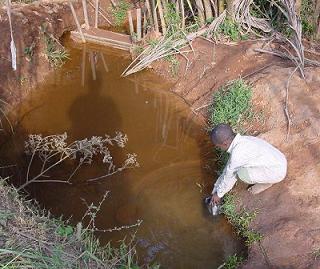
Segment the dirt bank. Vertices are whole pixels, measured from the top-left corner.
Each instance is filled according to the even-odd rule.
[[[315,258],[315,253],[320,249],[320,191],[319,187],[320,167],[320,91],[320,68],[306,68],[306,81],[302,80],[297,73],[293,76],[289,86],[289,110],[292,122],[291,130],[287,142],[287,119],[284,112],[284,103],[288,78],[292,72],[294,68],[282,68],[274,66],[251,79],[254,85],[255,104],[271,115],[266,120],[264,128],[266,131],[260,136],[277,146],[286,154],[288,161],[288,174],[286,179],[260,195],[254,197],[249,194],[243,188],[240,192],[243,204],[251,210],[258,208],[259,213],[253,227],[262,233],[264,237],[262,244],[266,251],[271,264],[275,268],[320,268],[320,261]],[[250,250],[248,264],[242,268],[268,268],[259,248],[255,246]]]

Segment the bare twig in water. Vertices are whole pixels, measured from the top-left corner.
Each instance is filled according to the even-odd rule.
[[[17,189],[20,190],[32,183],[47,182],[53,182],[71,184],[71,179],[83,164],[91,164],[96,156],[101,155],[102,163],[106,165],[107,170],[104,175],[98,177],[90,180],[93,181],[111,176],[126,169],[137,167],[139,165],[136,158],[136,154],[128,152],[127,157],[119,167],[114,164],[113,159],[109,150],[109,146],[117,146],[121,148],[125,147],[127,140],[127,136],[117,131],[114,137],[107,135],[103,137],[99,136],[94,136],[89,139],[76,140],[69,144],[67,144],[67,134],[46,136],[38,135],[29,135],[29,139],[25,143],[25,151],[27,155],[31,155],[27,171],[26,182]],[[67,180],[42,180],[41,178],[43,177],[54,168],[63,163],[66,159],[78,161],[78,164],[69,176]],[[42,162],[42,165],[36,175],[30,178],[30,172],[36,158]]]
[[[142,220],[137,219],[136,223],[132,224],[119,226],[111,228],[105,229],[101,229],[96,227],[96,218],[101,209],[102,204],[104,203],[110,192],[111,191],[106,191],[100,201],[99,201],[97,205],[96,206],[93,202],[89,205],[83,198],[82,200],[87,207],[87,209],[83,215],[83,216],[80,223],[84,223],[87,219],[88,224],[86,224],[86,226],[83,231],[100,232],[108,232],[121,231],[121,230],[133,228],[138,227],[142,224]]]

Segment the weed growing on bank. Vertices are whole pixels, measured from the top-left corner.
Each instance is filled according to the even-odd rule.
[[[209,124],[211,128],[221,123],[228,123],[236,132],[240,131],[244,121],[248,120],[252,115],[251,103],[252,95],[252,90],[250,86],[242,79],[238,79],[233,82],[227,87],[221,87],[218,91],[214,93],[213,98],[212,104],[209,108]],[[217,162],[218,174],[221,174],[224,167],[229,157],[228,153],[219,149],[216,149]]]
[[[164,59],[170,63],[170,72],[172,76],[172,77],[176,77],[178,74],[179,69],[180,65],[180,63],[177,57],[178,56],[172,55],[168,56]]]
[[[67,50],[62,46],[58,40],[51,35],[45,32],[47,31],[43,30],[44,36],[45,46],[45,50],[46,56],[51,66],[55,68],[59,68],[68,60],[70,55],[69,54]]]
[[[237,131],[243,123],[244,120],[250,116],[252,93],[252,89],[243,79],[238,79],[233,82],[229,86],[220,88],[213,96],[213,100],[212,104],[209,108],[209,123],[212,128],[216,125],[222,123],[227,123],[231,125]]]
[[[315,260],[319,260],[320,258],[320,247],[316,249],[312,252],[312,256],[313,255]]]
[[[228,194],[224,196],[223,203],[221,207],[221,210],[224,214],[230,223],[236,228],[238,235],[239,235],[245,238],[245,243],[249,246],[256,242],[261,241],[262,235],[254,230],[250,229],[250,223],[255,219],[257,212],[249,212],[244,208],[237,210],[236,199],[233,194]]]
[[[233,20],[229,18],[226,18],[219,26],[216,36],[218,37],[222,35],[232,40],[230,41],[235,41],[244,40],[248,38],[247,36],[242,34],[240,25]]]
[[[115,25],[119,27],[120,26],[125,22],[127,14],[128,9],[129,11],[130,5],[126,0],[120,0],[117,6],[111,8],[112,16],[113,16]]]
[[[16,189],[8,185],[4,179],[0,179],[0,257],[0,268],[31,268],[36,269],[55,268],[74,269],[79,268],[113,269],[124,268],[138,269],[139,267],[136,262],[136,252],[133,244],[127,244],[123,241],[118,249],[111,247],[110,243],[105,246],[101,246],[98,239],[95,238],[92,230],[78,225],[74,227],[60,219],[55,219],[51,217],[49,213],[39,209],[30,201],[19,195]],[[159,268],[158,266],[148,267],[154,269]]]
[[[314,19],[314,10],[313,1],[311,0],[305,0],[301,2],[301,17],[302,31],[304,35],[308,38],[312,38],[315,33],[316,29],[314,28],[316,28],[313,21]]]
[[[238,254],[233,254],[235,255],[228,256],[226,260],[223,265],[220,266],[219,269],[236,269],[240,266],[243,261],[243,257],[239,256],[236,255]]]

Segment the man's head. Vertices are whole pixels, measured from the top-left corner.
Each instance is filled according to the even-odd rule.
[[[235,136],[235,134],[232,129],[228,124],[220,124],[213,128],[213,129],[211,132],[211,140],[214,145],[226,151],[229,147],[233,140]]]

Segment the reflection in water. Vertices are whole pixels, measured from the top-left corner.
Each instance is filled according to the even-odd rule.
[[[85,52],[72,49],[72,60],[43,85],[42,89],[33,92],[25,103],[21,104],[17,118],[20,122],[20,132],[13,138],[12,143],[20,144],[19,150],[13,151],[11,158],[16,158],[16,154],[21,154],[25,134],[34,133],[50,134],[67,132],[72,139],[77,139],[121,131],[129,135],[128,147],[124,150],[113,150],[115,161],[122,160],[126,152],[136,152],[141,167],[116,175],[94,184],[75,184],[71,186],[43,183],[34,186],[32,193],[39,202],[58,216],[62,214],[67,218],[71,216],[74,223],[80,220],[86,208],[81,199],[90,203],[99,201],[107,189],[111,191],[107,200],[102,206],[96,222],[97,227],[103,229],[133,224],[140,218],[144,221],[135,235],[139,257],[142,263],[159,262],[165,268],[215,268],[222,263],[225,257],[241,250],[241,244],[235,239],[229,226],[222,217],[212,218],[201,205],[205,190],[199,189],[199,185],[210,188],[212,183],[211,175],[203,168],[206,164],[204,158],[212,155],[211,149],[206,146],[205,135],[200,124],[185,104],[176,97],[161,89],[169,87],[160,79],[146,72],[126,78],[120,78],[121,73],[129,62],[113,53],[94,52],[94,48],[85,48]],[[77,178],[89,178],[101,173],[104,168],[96,163],[78,172]],[[98,233],[102,244],[111,240],[114,244],[133,230],[111,233]],[[89,59],[95,70],[87,68]]]

